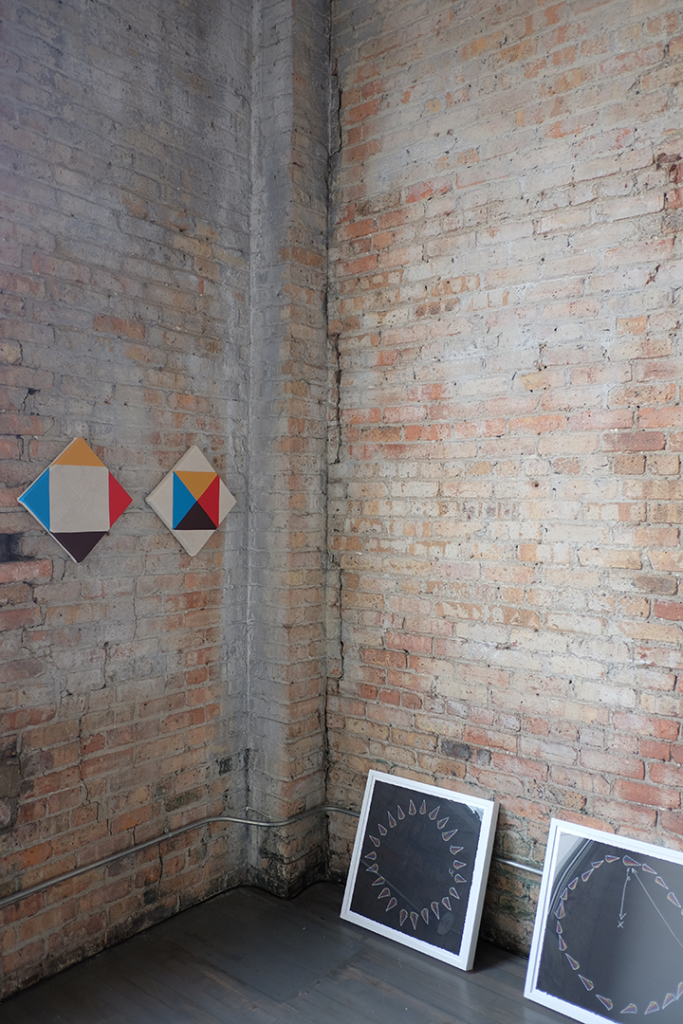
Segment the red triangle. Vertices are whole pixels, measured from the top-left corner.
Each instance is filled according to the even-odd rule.
[[[198,502],[214,523],[217,528],[219,524],[220,477],[216,476],[212,482],[206,489],[198,500]]]
[[[127,493],[110,472],[109,475],[109,512],[110,525],[111,527],[130,504],[132,500],[131,496]]]

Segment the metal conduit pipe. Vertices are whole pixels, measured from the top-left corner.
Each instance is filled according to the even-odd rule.
[[[358,818],[360,813],[347,809],[334,806],[321,806],[297,814],[281,821],[268,821],[229,816],[208,817],[173,830],[166,831],[161,835],[117,852],[90,864],[79,867],[45,880],[27,888],[0,898],[0,909],[50,887],[106,865],[124,857],[203,826],[216,823],[231,823],[264,828],[279,828],[293,824],[319,813],[338,813]],[[535,867],[499,857],[493,857],[498,863],[524,870],[533,874],[541,875],[542,871]]]

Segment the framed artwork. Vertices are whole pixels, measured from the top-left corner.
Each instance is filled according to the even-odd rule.
[[[82,437],[73,440],[17,500],[53,537],[74,562],[80,563],[106,534],[133,500]]]
[[[574,824],[552,819],[525,988],[526,997],[586,1024],[608,1020],[637,1020],[656,1013],[673,1022],[681,1020],[683,989],[683,853]]]
[[[341,917],[466,971],[472,968],[491,856],[498,809],[498,803],[370,770],[341,911]]]
[[[191,557],[196,555],[216,531],[235,503],[235,499],[207,459],[196,446],[192,446],[145,499]]]

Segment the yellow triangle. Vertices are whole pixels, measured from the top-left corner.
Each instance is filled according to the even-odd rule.
[[[217,475],[214,471],[210,472],[186,471],[174,471],[193,496],[197,500],[202,496],[209,485],[213,482]]]
[[[51,465],[71,465],[94,466],[103,467],[104,465],[85,441],[81,438],[76,438],[54,461]]]

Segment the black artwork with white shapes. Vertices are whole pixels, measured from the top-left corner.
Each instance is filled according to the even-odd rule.
[[[552,890],[536,988],[608,1019],[631,1020],[659,1014],[664,1022],[681,1020],[683,989],[683,867],[648,855],[644,856],[587,839],[577,841],[558,871]]]
[[[482,812],[466,804],[435,795],[407,791],[406,786],[377,781],[374,787],[364,834],[356,839],[362,846],[356,881],[350,905],[351,912],[456,955],[460,952],[471,887],[476,854],[482,828]]]

